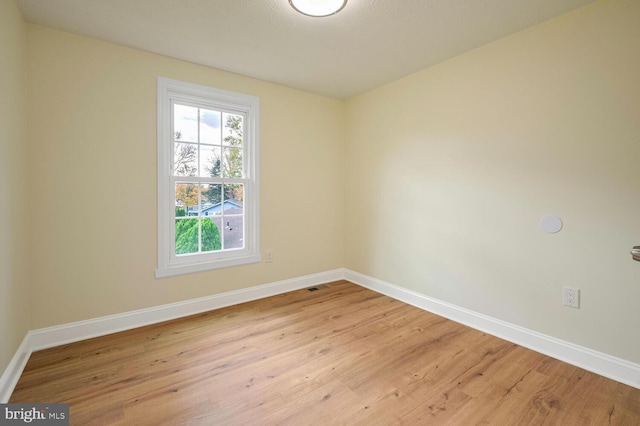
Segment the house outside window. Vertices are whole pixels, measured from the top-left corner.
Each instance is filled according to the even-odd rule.
[[[158,85],[158,266],[155,276],[160,277],[260,262],[258,207],[259,194],[258,165],[259,101],[256,97],[159,77]]]

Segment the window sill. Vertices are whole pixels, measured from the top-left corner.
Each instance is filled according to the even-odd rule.
[[[155,272],[155,278],[161,278],[187,274],[219,269],[238,266],[262,262],[262,257],[260,253],[255,255],[250,255],[221,260],[198,263],[160,267]]]

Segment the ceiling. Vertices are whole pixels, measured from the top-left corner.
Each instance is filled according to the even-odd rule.
[[[302,15],[293,10],[286,0],[15,0],[28,22],[169,56],[323,95],[344,99],[384,84],[590,3],[595,0],[349,0],[346,8],[336,15],[325,18],[313,18]]]

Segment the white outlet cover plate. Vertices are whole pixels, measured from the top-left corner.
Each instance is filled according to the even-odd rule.
[[[575,308],[580,308],[580,290],[575,288],[565,287],[563,289],[563,305]]]

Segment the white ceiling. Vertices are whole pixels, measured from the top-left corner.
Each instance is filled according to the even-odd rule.
[[[376,87],[587,4],[595,0],[349,0],[345,9],[338,14],[327,18],[312,18],[296,13],[286,0],[15,0],[28,22],[169,56],[324,95],[344,99]]]

